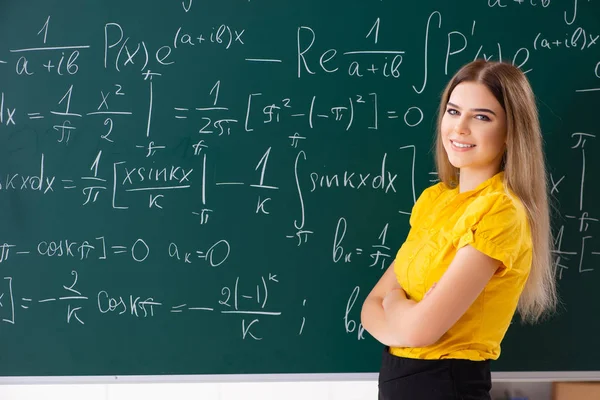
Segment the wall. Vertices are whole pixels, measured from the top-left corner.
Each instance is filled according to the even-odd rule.
[[[39,399],[50,400],[129,400],[133,399],[156,400],[170,399],[175,400],[278,400],[282,399],[291,400],[375,400],[377,396],[377,381],[346,382],[338,381],[326,382],[275,382],[181,383],[153,383],[91,384],[78,384],[72,385],[60,384],[0,385],[0,398],[4,400],[35,400]],[[493,399],[499,399],[504,393],[504,389],[509,390],[515,395],[528,396],[529,400],[551,400],[551,383],[547,382],[530,383],[524,382],[496,382],[492,391]]]

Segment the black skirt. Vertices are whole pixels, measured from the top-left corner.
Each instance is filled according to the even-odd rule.
[[[389,353],[389,348],[385,347],[382,356],[382,362],[378,380],[379,390],[378,400],[490,400],[491,380],[490,361],[475,361],[460,359],[427,360],[399,357]]]

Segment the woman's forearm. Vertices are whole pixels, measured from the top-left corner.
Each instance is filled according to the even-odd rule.
[[[382,305],[383,298],[370,297],[366,299],[363,305],[361,313],[361,321],[365,330],[381,343],[388,346],[397,347],[407,347],[407,344],[402,342],[399,334],[392,329],[391,325],[386,317],[385,311]]]
[[[415,308],[417,304],[414,300],[407,299],[404,295],[403,296],[392,294],[393,299],[386,298],[383,303],[384,317],[394,337],[407,347],[422,347],[422,341],[418,336],[418,329],[419,320],[415,314]]]

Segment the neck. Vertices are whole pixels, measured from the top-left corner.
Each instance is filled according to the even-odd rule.
[[[497,169],[483,170],[479,170],[461,169],[459,177],[459,193],[462,193],[473,190],[483,182],[497,174],[501,170]]]

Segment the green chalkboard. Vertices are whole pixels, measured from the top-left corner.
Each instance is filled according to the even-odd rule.
[[[600,2],[482,0],[462,7],[447,1],[396,2],[382,1],[184,1],[162,2],[4,0],[0,6],[0,376],[367,373],[378,371],[381,346],[359,326],[362,301],[391,261],[406,236],[411,208],[421,191],[436,181],[431,150],[437,106],[445,83],[460,66],[476,58],[511,61],[526,71],[537,95],[557,211],[553,221],[559,251],[556,256],[560,292],[566,307],[560,315],[538,327],[511,326],[493,371],[594,371],[597,366],[600,302],[594,300],[600,272],[598,163],[597,110],[600,98]]]

